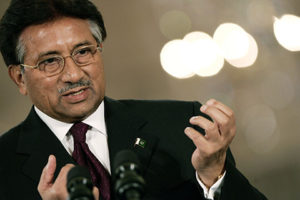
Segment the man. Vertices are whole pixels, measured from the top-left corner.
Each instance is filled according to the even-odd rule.
[[[0,48],[11,78],[17,85],[21,94],[28,95],[34,105],[24,122],[5,133],[0,140],[0,199],[66,199],[68,195],[66,188],[66,176],[71,167],[78,164],[87,167],[91,173],[94,186],[94,197],[104,199],[115,199],[110,181],[111,165],[116,153],[124,149],[131,149],[138,155],[144,170],[143,175],[147,184],[145,199],[226,199],[230,200],[239,199],[259,200],[266,198],[252,186],[235,167],[235,163],[228,147],[235,134],[235,122],[232,110],[218,101],[212,99],[202,106],[198,102],[115,100],[105,97],[105,84],[101,52],[106,33],[101,15],[94,5],[86,0],[13,0],[0,22]],[[144,141],[143,145],[138,141]]]

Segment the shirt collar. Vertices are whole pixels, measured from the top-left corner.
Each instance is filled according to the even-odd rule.
[[[40,110],[35,106],[34,107],[34,108],[37,114],[42,120],[50,129],[57,137],[61,142],[66,135],[71,127],[72,127],[73,123],[68,123],[57,120],[47,115]],[[93,113],[83,121],[85,123],[105,135],[106,135],[106,128],[104,116],[104,101],[101,102],[101,103],[94,113]]]
[[[104,101],[101,102],[101,103],[94,113],[92,113],[89,117],[84,120],[83,121],[83,122],[96,129],[105,135],[106,135],[106,127],[104,115]]]

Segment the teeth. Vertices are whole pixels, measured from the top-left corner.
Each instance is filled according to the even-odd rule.
[[[84,91],[82,90],[79,91],[75,93],[73,93],[70,95],[75,96],[80,94]]]

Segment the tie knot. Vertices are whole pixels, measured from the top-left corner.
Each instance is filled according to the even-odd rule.
[[[74,142],[84,143],[86,139],[86,133],[89,127],[90,126],[82,122],[78,122],[76,123],[71,127],[70,132],[73,136],[74,140]]]

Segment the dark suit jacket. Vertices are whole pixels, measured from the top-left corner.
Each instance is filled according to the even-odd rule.
[[[195,172],[191,164],[191,155],[195,148],[193,144],[183,132],[186,126],[191,126],[188,121],[190,117],[197,115],[204,115],[199,112],[200,104],[197,102],[123,100],[117,101],[105,97],[105,119],[107,127],[109,149],[111,163],[117,152],[126,149],[130,149],[136,152],[144,168],[144,176],[147,183],[147,193],[145,199],[158,199],[183,200],[204,199],[202,190],[196,181]],[[37,189],[38,182],[43,168],[47,162],[47,158],[51,154],[55,155],[57,159],[57,165],[56,176],[62,166],[68,163],[75,163],[71,156],[70,156],[56,137],[38,116],[32,108],[29,115],[22,123],[1,136],[0,141],[0,200],[29,200],[40,199]],[[219,199],[226,200],[262,200],[266,198],[248,183],[247,179],[235,168],[235,163],[230,151],[227,152],[226,169],[227,172]],[[143,138],[146,142],[146,146],[143,148],[139,146],[134,146],[136,138]]]

